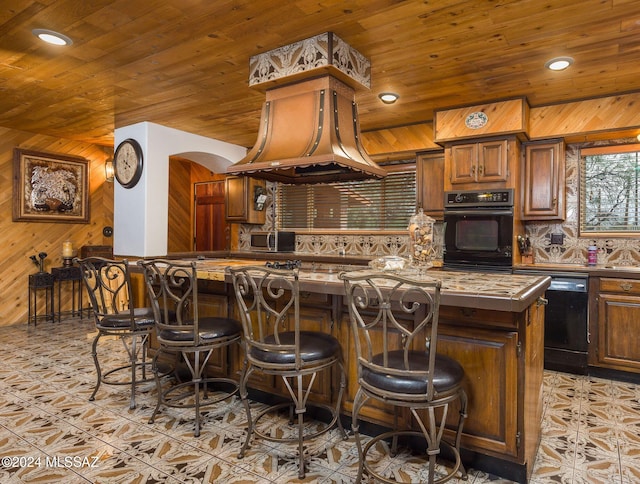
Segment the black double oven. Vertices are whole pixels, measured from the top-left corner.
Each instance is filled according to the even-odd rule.
[[[514,200],[514,189],[499,189],[495,190],[475,190],[445,192],[443,265],[444,269],[457,269],[479,271],[496,271],[511,272],[513,261]]]

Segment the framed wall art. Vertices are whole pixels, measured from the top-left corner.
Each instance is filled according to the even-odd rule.
[[[88,161],[84,158],[66,155],[53,154],[20,149],[16,148],[14,152],[14,166],[13,221],[40,222],[89,223],[88,182]]]

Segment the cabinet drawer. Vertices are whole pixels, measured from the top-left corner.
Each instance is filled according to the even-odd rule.
[[[327,308],[331,308],[332,299],[330,294],[325,294],[314,292],[304,291],[300,291],[300,304],[304,306],[307,305],[319,306]]]
[[[640,295],[640,280],[617,278],[600,278],[600,292],[611,292],[629,294],[636,295]]]
[[[439,320],[443,324],[447,325],[452,324],[467,327],[471,326],[484,327],[493,327],[509,329],[516,329],[519,324],[516,313],[505,311],[484,310],[472,308],[465,308],[453,306],[440,306]]]

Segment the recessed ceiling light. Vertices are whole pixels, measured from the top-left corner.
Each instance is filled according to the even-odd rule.
[[[567,68],[574,63],[574,59],[570,57],[557,57],[552,59],[551,59],[545,63],[545,67],[551,70],[558,71],[563,70]]]
[[[74,42],[70,38],[60,33],[51,30],[43,29],[35,29],[31,31],[35,36],[48,43],[55,45],[70,45]]]
[[[398,94],[390,92],[383,92],[385,93],[380,93],[378,96],[383,103],[387,104],[391,104],[395,103],[400,96]]]

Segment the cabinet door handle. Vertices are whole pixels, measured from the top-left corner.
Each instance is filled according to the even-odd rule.
[[[478,168],[478,172],[479,176],[483,176],[483,165],[479,165]]]
[[[626,292],[627,292],[631,290],[633,286],[631,283],[627,282],[622,282],[624,283],[620,283],[620,288]]]

